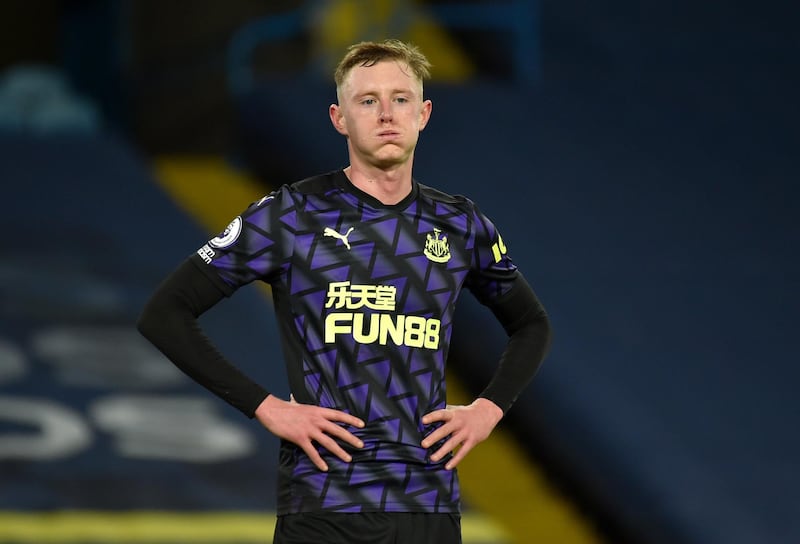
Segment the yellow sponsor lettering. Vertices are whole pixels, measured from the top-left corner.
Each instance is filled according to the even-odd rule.
[[[397,345],[403,345],[404,334],[405,316],[403,315],[398,315],[394,321],[390,314],[381,314],[380,338],[378,342],[382,345],[386,345],[388,340],[388,336],[391,336],[392,342]]]
[[[333,343],[337,334],[347,334],[352,332],[352,313],[330,313],[325,320],[325,343]],[[340,322],[346,323],[348,324],[340,324]]]
[[[326,316],[324,333],[325,343],[335,343],[337,336],[342,335],[350,336],[357,342],[361,344],[371,344],[376,342],[385,346],[390,340],[396,345],[429,349],[438,349],[441,324],[439,319],[414,316],[383,314],[374,314],[368,315],[361,313],[333,312]]]
[[[372,314],[370,317],[370,324],[367,332],[363,331],[364,314],[357,313],[353,315],[353,337],[358,343],[365,344],[370,344],[376,341],[378,337],[379,314]]]

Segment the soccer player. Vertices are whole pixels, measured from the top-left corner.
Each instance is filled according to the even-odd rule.
[[[283,186],[251,205],[168,276],[150,298],[137,323],[140,331],[186,374],[281,438],[275,543],[387,543],[461,543],[459,490],[456,465],[479,443],[487,438],[542,363],[550,342],[550,324],[541,303],[511,259],[495,225],[466,197],[448,195],[416,181],[411,172],[417,139],[431,117],[432,103],[423,98],[423,84],[431,65],[417,47],[395,40],[353,44],[336,68],[337,102],[329,107],[330,121],[348,142],[348,167]],[[231,364],[199,327],[197,317],[240,287],[258,279],[271,284],[291,394],[288,400],[274,396]],[[444,374],[456,300],[465,287],[492,311],[510,337],[494,376],[481,394],[469,406],[447,406]]]

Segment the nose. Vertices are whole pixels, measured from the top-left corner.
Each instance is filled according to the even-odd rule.
[[[387,122],[392,120],[392,114],[390,108],[386,105],[382,105],[379,114],[379,120],[382,122]]]

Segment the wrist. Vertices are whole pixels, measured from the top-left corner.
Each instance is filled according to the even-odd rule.
[[[478,397],[473,403],[473,405],[478,406],[483,410],[485,410],[495,420],[495,424],[503,418],[504,414],[503,410],[496,403],[489,399],[484,397]]]
[[[282,400],[272,394],[268,394],[257,407],[254,414],[258,420],[263,422],[268,420],[272,411],[274,410],[276,406]]]

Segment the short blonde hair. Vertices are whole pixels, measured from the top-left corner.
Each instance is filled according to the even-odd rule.
[[[365,41],[349,46],[346,53],[339,63],[334,74],[334,78],[337,88],[340,88],[351,69],[357,66],[363,66],[368,67],[385,60],[393,60],[401,62],[407,65],[413,74],[421,83],[430,77],[431,64],[417,46],[394,39],[389,39],[379,42],[373,42]]]

